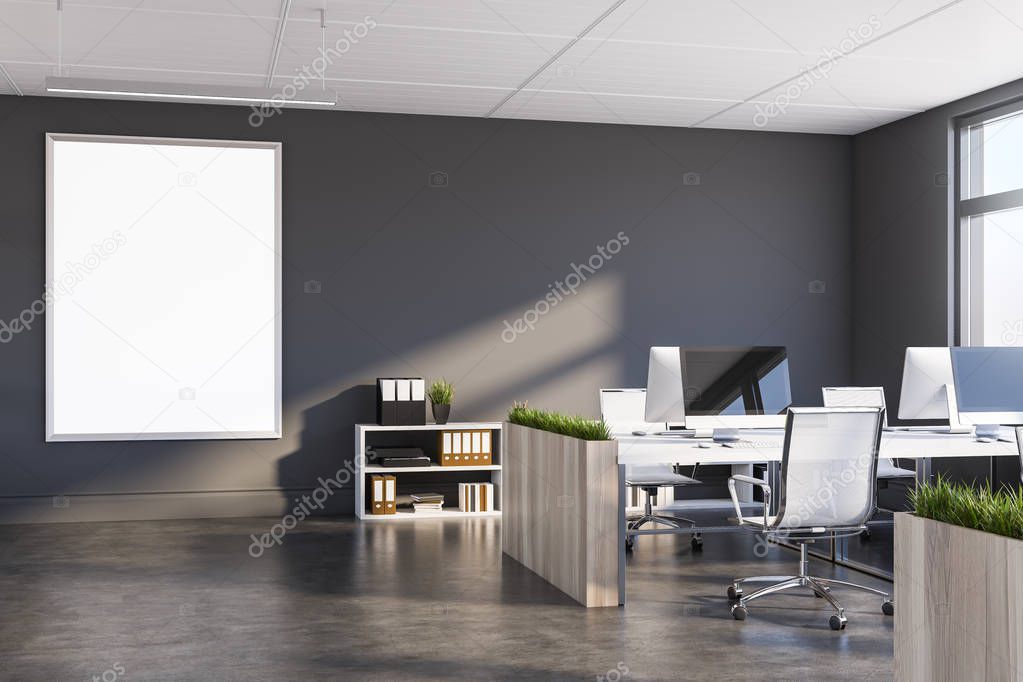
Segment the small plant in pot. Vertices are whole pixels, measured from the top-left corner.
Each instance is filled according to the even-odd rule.
[[[428,390],[427,394],[431,402],[434,419],[437,424],[446,424],[450,414],[451,405],[454,394],[454,389],[453,385],[442,378],[433,380]]]

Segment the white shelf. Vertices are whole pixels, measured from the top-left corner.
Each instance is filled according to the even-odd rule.
[[[399,509],[395,515],[376,515],[364,513],[361,518],[367,521],[388,521],[422,519],[447,519],[493,517],[501,517],[501,511],[479,512],[463,512],[456,509],[451,509],[420,511],[414,511],[407,509]]]
[[[356,429],[364,431],[425,431],[448,430],[491,429],[495,429],[499,430],[503,427],[501,422],[454,422],[445,424],[403,425],[386,426],[377,424],[356,424]]]
[[[498,471],[502,469],[500,465],[451,466],[430,465],[432,466],[404,467],[396,467],[368,466],[363,469],[363,473],[367,474],[376,473],[382,473],[395,474],[409,472],[447,472],[470,471]]]
[[[501,464],[458,466],[444,466],[434,463],[429,466],[403,467],[387,467],[369,464],[364,455],[355,459],[355,513],[359,519],[369,521],[389,521],[415,519],[451,519],[475,517],[501,517]],[[406,473],[463,473],[468,472],[488,472],[473,478],[494,484],[494,512],[460,512],[457,507],[436,511],[426,511],[414,512],[410,509],[399,509],[398,513],[389,515],[372,515],[366,509],[366,487],[368,474],[390,474],[399,478]],[[437,432],[443,430],[481,430],[488,429],[496,432],[492,440],[493,457],[500,462],[502,422],[452,422],[444,424],[386,426],[375,424],[355,424],[355,453],[366,453],[368,433]],[[451,480],[441,477],[434,480],[439,484]],[[428,483],[422,483],[423,487],[429,487]],[[424,436],[419,436],[418,440],[423,440]]]

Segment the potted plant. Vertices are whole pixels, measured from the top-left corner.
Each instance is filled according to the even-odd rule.
[[[1020,626],[1019,604],[1023,603],[1023,488],[994,491],[989,486],[977,488],[938,477],[935,482],[921,485],[910,495],[915,513],[898,513],[895,520],[895,586],[898,603],[895,621],[895,663],[897,680],[974,679],[1015,679],[1023,668],[1023,630]]]
[[[619,489],[618,444],[603,421],[534,409],[523,403],[513,405],[504,428],[501,455],[502,477],[502,547],[504,552],[586,607],[617,606],[623,599],[619,583],[619,549],[624,541],[624,529],[619,523]]]
[[[453,385],[442,378],[433,380],[429,388],[427,394],[431,402],[434,419],[437,424],[446,424],[450,415],[451,404],[454,396],[454,389]]]

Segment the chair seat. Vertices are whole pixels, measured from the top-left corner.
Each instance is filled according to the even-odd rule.
[[[842,533],[861,530],[867,526],[844,526],[812,527],[788,526],[774,527],[778,517],[770,514],[767,518],[767,525],[766,530],[770,533],[788,534],[794,536],[817,535],[823,536],[832,532]],[[739,525],[764,530],[764,518],[761,514],[756,516],[743,517]]]
[[[671,464],[656,464],[654,465],[630,465],[626,467],[626,484],[632,486],[652,486],[665,487],[679,485],[688,485],[699,484],[699,480],[677,473]]]
[[[877,478],[887,479],[888,478],[915,478],[916,472],[912,470],[902,468],[878,459]]]
[[[659,473],[655,475],[646,475],[641,473],[634,476],[626,476],[626,485],[638,487],[649,486],[666,487],[680,485],[692,485],[701,483],[698,480],[684,475],[671,473]]]

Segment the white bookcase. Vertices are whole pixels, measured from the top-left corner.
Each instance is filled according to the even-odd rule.
[[[355,424],[355,452],[364,456],[356,458],[354,511],[357,518],[368,521],[391,521],[411,519],[438,518],[499,517],[501,513],[501,442],[502,424],[498,422],[452,422],[445,424],[383,426],[376,424]],[[416,474],[416,489],[421,492],[431,492],[428,481],[436,480],[438,487],[451,486],[453,481],[463,480],[466,474],[472,474],[473,482],[491,482],[494,487],[494,512],[460,512],[457,507],[457,495],[448,498],[454,505],[441,511],[426,512],[403,509],[392,515],[374,515],[367,512],[366,495],[368,477],[372,474],[388,474],[396,476],[398,493],[402,495],[412,492],[402,482],[402,474]],[[436,437],[424,448],[424,454],[434,460],[432,466],[410,467],[387,467],[376,465],[366,457],[367,447],[376,445],[381,447],[399,445],[399,434],[413,432],[438,432],[444,430],[466,430],[471,429],[491,429],[492,465],[439,466]],[[424,434],[416,433],[415,438],[422,443]]]

